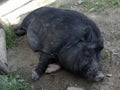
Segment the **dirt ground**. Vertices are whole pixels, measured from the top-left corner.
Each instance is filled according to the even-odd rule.
[[[96,83],[89,82],[82,78],[66,71],[64,70],[60,70],[60,71],[53,74],[45,74],[37,81],[33,82],[31,79],[31,70],[37,65],[39,58],[39,53],[35,53],[30,49],[26,36],[22,37],[17,37],[16,42],[17,40],[17,45],[16,47],[12,49],[8,49],[8,59],[9,65],[11,70],[14,71],[19,70],[17,69],[21,68],[25,71],[23,73],[25,78],[27,81],[32,83],[33,89],[34,90],[66,90],[68,86],[69,87],[79,87],[84,89],[85,90],[120,90],[120,8],[108,8],[101,12],[98,13],[94,12],[83,12],[95,22],[101,30],[102,34],[104,38],[105,43],[105,47],[102,53],[102,60],[101,64],[102,64],[103,71],[105,75],[109,74],[113,75],[111,77],[107,77],[106,75],[105,79],[101,82],[94,82]],[[56,2],[50,5],[51,6],[55,6],[59,5],[64,2],[67,2],[71,3],[71,7],[69,9],[80,11],[82,10],[81,5],[76,5],[76,4],[78,0],[56,0],[59,2]],[[106,12],[107,10],[107,14]]]

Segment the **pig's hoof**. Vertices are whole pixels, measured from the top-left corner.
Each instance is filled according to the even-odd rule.
[[[39,77],[39,76],[35,70],[33,70],[32,73],[32,80],[34,80],[34,81],[40,78]]]
[[[60,65],[56,64],[49,64],[45,72],[46,73],[53,73],[61,69]]]

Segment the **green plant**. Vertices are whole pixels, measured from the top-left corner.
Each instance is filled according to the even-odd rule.
[[[83,0],[82,5],[86,8],[91,11],[91,10],[94,11],[101,11],[99,10],[103,9],[104,4],[103,3],[101,0],[94,0],[96,1],[90,0]]]
[[[59,7],[62,8],[70,8],[72,4],[70,3],[62,3],[64,4],[60,4]]]
[[[25,81],[20,74],[21,73],[15,72],[9,75],[6,75],[0,76],[0,90],[31,90],[31,87],[29,83],[25,82]]]
[[[104,59],[111,58],[112,56],[112,52],[108,50],[105,50],[102,55],[103,60]]]
[[[120,0],[106,0],[106,3],[110,6],[116,6],[114,5],[120,6]]]
[[[6,25],[5,28],[6,36],[6,40],[7,48],[10,48],[15,47],[16,43],[15,45],[15,34],[13,32],[14,27],[11,25]]]
[[[115,38],[119,40],[120,38],[120,32],[114,32],[112,33],[114,37]]]
[[[116,6],[120,6],[120,0],[82,0],[82,5],[87,9],[91,11],[92,10],[93,11],[97,11],[98,12],[102,10],[104,10],[104,8],[115,7]]]

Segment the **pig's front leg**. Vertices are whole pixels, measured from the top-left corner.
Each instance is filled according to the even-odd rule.
[[[32,79],[35,80],[39,79],[45,71],[47,67],[50,62],[50,58],[52,58],[52,55],[44,53],[41,53],[40,60],[38,65],[32,72]]]

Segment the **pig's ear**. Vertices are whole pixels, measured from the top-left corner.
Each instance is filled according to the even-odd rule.
[[[88,27],[85,27],[83,33],[83,38],[82,36],[83,41],[89,41],[89,40],[91,36],[91,30],[92,32],[91,28],[92,29],[90,26],[86,26]]]
[[[100,38],[96,41],[91,43],[87,43],[87,47],[90,48],[95,49],[97,51],[101,51],[104,47],[104,43],[102,38]]]

